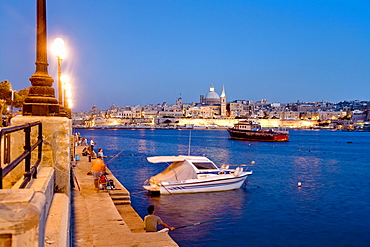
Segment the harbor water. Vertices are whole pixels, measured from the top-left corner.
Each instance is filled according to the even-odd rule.
[[[82,137],[95,138],[95,149],[104,148],[104,155],[111,156],[119,154],[116,158],[105,158],[109,168],[120,181],[131,193],[132,205],[141,217],[145,217],[147,205],[155,205],[157,214],[169,225],[175,227],[194,225],[169,232],[170,236],[181,246],[362,246],[370,246],[370,132],[312,131],[290,131],[290,141],[281,143],[240,141],[230,140],[226,130],[140,130],[118,129],[78,129]],[[250,183],[245,187],[237,190],[220,192],[155,196],[151,196],[142,189],[144,181],[164,169],[163,165],[149,163],[145,157],[167,155],[187,155],[189,150],[189,142],[191,155],[207,156],[219,166],[223,164],[243,164],[248,165],[255,161],[254,166],[245,166],[254,172],[248,179]]]

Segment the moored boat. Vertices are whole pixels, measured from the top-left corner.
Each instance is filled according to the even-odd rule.
[[[252,171],[244,171],[243,167],[239,166],[234,169],[228,168],[231,166],[225,165],[221,166],[221,168],[217,167],[212,161],[205,157],[199,156],[157,156],[153,157],[148,157],[147,160],[152,163],[171,163],[164,171],[150,178],[143,187],[146,191],[164,194],[195,193],[202,192],[207,192],[231,190],[240,188],[247,178],[247,177],[253,173]]]
[[[256,122],[248,121],[242,121],[235,123],[233,128],[229,128],[228,131],[231,139],[237,139],[253,141],[265,141],[280,142],[278,141],[284,142],[289,141],[289,132],[287,131],[271,129],[266,130],[262,129],[260,124]]]

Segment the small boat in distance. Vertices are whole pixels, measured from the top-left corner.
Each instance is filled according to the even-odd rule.
[[[220,168],[215,165],[212,161],[205,157],[199,156],[179,156],[162,156],[148,157],[147,160],[152,163],[171,163],[165,170],[146,181],[143,188],[150,192],[165,194],[195,193],[202,192],[208,192],[232,190],[240,188],[247,178],[247,176],[252,174],[252,171],[246,171],[240,166],[230,170],[229,165],[224,165]]]
[[[262,129],[260,124],[256,122],[248,121],[242,121],[235,123],[233,128],[229,128],[228,131],[231,139],[237,139],[253,141],[260,141],[285,142],[289,141],[289,132],[287,131],[270,129],[266,130]]]

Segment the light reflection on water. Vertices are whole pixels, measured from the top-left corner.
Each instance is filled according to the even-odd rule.
[[[122,154],[129,155],[115,158],[109,165],[114,174],[132,193],[132,205],[142,217],[146,215],[146,207],[153,203],[157,208],[157,214],[170,225],[179,226],[237,215],[242,216],[176,230],[169,234],[182,246],[258,246],[367,246],[370,242],[370,180],[368,152],[370,147],[369,141],[370,133],[352,133],[321,131],[317,132],[305,131],[292,131],[290,143],[275,143],[236,141],[228,140],[227,131],[192,131],[191,148],[191,155],[205,155],[218,164],[248,164],[252,161],[256,162],[255,167],[250,167],[254,172],[250,179],[258,188],[250,184],[245,189],[223,192],[164,196],[156,197],[149,196],[140,188],[145,180],[163,170],[162,165],[146,162],[146,156],[188,154],[189,131],[163,130],[80,130],[82,135],[96,140],[97,148],[103,147],[106,155],[113,155],[123,150]],[[302,182],[302,187],[298,188],[297,182]]]

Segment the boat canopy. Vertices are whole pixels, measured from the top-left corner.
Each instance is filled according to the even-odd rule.
[[[162,156],[148,157],[147,160],[152,163],[168,163],[172,162],[164,171],[150,178],[150,182],[158,184],[161,182],[178,181],[197,178],[197,170],[218,170],[217,166],[211,161],[207,158],[202,156],[183,156]]]
[[[166,163],[180,161],[190,160],[209,161],[209,159],[205,157],[201,156],[188,156],[180,155],[178,156],[161,156],[147,157],[147,160],[152,163]]]
[[[156,156],[154,157],[147,157],[147,160],[152,163],[163,163],[170,162],[183,161],[185,160],[185,156]]]
[[[169,165],[165,170],[158,174],[150,178],[150,182],[158,184],[162,182],[179,181],[190,179],[194,179],[197,178],[197,173],[193,166],[186,160],[182,160],[184,161],[176,161]]]

